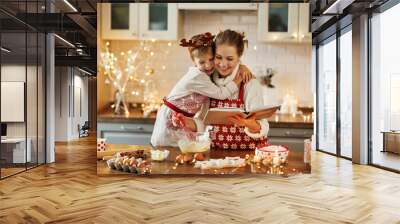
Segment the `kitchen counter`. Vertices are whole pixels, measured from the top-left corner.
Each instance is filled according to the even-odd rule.
[[[193,164],[178,165],[175,161],[176,156],[180,154],[180,149],[173,147],[162,147],[159,149],[168,149],[170,153],[166,160],[161,162],[155,161],[151,161],[151,166],[149,176],[171,175],[176,176],[189,176],[198,175],[202,176],[241,175],[260,175],[271,174],[285,176],[289,176],[301,173],[310,173],[311,169],[310,164],[303,162],[303,151],[290,151],[287,164],[275,167],[248,162],[245,167],[235,168],[207,169],[194,168]],[[142,149],[148,155],[150,151],[150,146],[114,144],[108,144],[105,152],[99,152],[99,154],[106,155],[112,155],[119,151],[132,151]],[[227,157],[225,156],[234,157],[239,156],[244,159],[247,154],[251,157],[254,156],[254,151],[233,150],[211,149],[207,156],[214,159]],[[129,175],[137,176],[137,174],[115,170],[108,167],[105,160],[97,160],[97,174],[101,176]],[[112,153],[107,153],[109,150]]]
[[[313,129],[313,122],[310,114],[308,117],[300,114],[295,115],[281,114],[276,114],[267,119],[268,120],[271,128],[306,128]],[[126,123],[127,122],[134,124],[154,124],[156,117],[156,112],[152,113],[146,118],[143,117],[143,113],[139,110],[132,110],[129,115],[117,115],[111,112],[105,112],[98,114],[98,122]]]
[[[110,111],[106,111],[98,114],[97,119],[98,122],[108,122],[123,123],[130,122],[128,123],[148,124],[154,124],[156,119],[156,115],[157,115],[155,112],[151,113],[147,118],[143,117],[143,113],[141,110],[137,109],[135,110],[130,111],[129,115],[122,114],[120,115],[114,114],[114,113]]]

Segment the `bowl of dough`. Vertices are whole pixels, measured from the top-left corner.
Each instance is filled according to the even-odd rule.
[[[211,140],[209,136],[209,132],[179,132],[178,139],[178,144],[179,148],[183,154],[192,153],[204,153],[209,151],[210,150]]]

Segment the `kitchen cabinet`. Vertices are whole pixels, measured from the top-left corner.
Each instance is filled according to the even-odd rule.
[[[304,140],[306,139],[310,139],[313,134],[313,129],[301,128],[271,128],[268,135],[269,143],[269,144],[278,145],[282,145],[286,146],[291,150],[296,151],[300,151],[304,150]]]
[[[119,3],[105,3],[101,4],[102,32],[102,39],[109,39],[128,40],[137,39],[139,34],[139,26],[138,22],[139,10],[139,4]]]
[[[309,3],[270,3],[268,4],[259,4],[258,15],[258,41],[269,42],[295,43],[302,42],[311,41],[311,35],[309,25]]]
[[[178,19],[179,17],[177,3],[101,3],[102,11],[102,39],[119,40],[138,40],[136,39],[145,40],[151,39],[166,40],[178,40]]]
[[[140,39],[152,39],[152,38],[164,40],[178,40],[178,10],[177,3],[142,3],[139,5],[140,13],[140,21],[139,25],[140,33]]]
[[[257,10],[258,3],[230,3],[229,4],[223,3],[211,3],[213,4],[207,3],[178,3],[178,9],[181,10]]]
[[[312,39],[311,27],[310,10],[310,4],[308,3],[300,3],[299,6],[299,17],[298,36],[298,42],[306,42],[310,43]]]
[[[134,123],[128,123],[130,122],[123,123],[117,122],[119,123],[111,122],[99,122],[97,128],[97,138],[106,138],[106,143],[117,144],[127,144],[146,145],[150,143],[151,135],[153,130],[154,124]]]

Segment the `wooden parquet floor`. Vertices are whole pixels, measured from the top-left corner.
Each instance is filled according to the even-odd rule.
[[[97,177],[96,172],[95,138],[87,138],[82,140],[65,144],[57,143],[56,150],[57,163],[40,167],[7,179],[0,181],[0,223],[138,223],[276,223],[366,223],[377,224],[400,223],[400,175],[368,166],[352,165],[351,162],[318,152],[313,152],[312,174],[295,176],[286,178],[276,176],[254,177],[224,177],[220,178],[200,177],[170,178],[128,177]]]

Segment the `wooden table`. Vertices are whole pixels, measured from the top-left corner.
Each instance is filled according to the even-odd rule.
[[[384,131],[380,133],[383,133],[383,148],[382,152],[390,152],[398,154],[400,154],[400,131]]]
[[[176,156],[180,154],[180,150],[178,148],[170,147],[159,147],[159,149],[166,149],[170,151],[170,153],[167,159],[161,162],[155,161],[151,161],[151,171],[150,176],[166,175],[179,176],[208,175],[208,176],[233,175],[259,175],[272,174],[286,176],[302,173],[310,173],[311,169],[310,164],[304,163],[303,156],[303,152],[290,151],[287,164],[276,167],[248,162],[245,167],[237,168],[207,169],[194,168],[194,164],[186,164],[182,165],[175,162]],[[244,159],[247,153],[250,157],[254,156],[254,151],[212,149],[207,154],[208,158],[213,158],[213,159],[239,156]],[[137,174],[130,173],[112,169],[109,168],[104,160],[97,160],[97,174],[102,176],[115,175],[132,175],[137,176]],[[145,152],[149,154],[149,161],[150,159],[150,146],[115,145],[108,145],[108,149],[124,151],[124,149],[128,149],[129,151],[141,149],[145,150]]]

